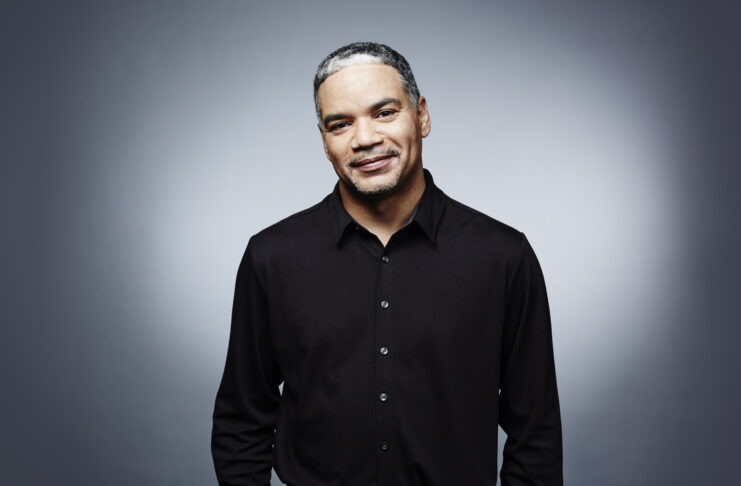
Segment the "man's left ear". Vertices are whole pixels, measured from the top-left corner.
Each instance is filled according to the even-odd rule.
[[[418,101],[417,112],[418,120],[420,124],[422,138],[427,137],[430,132],[431,127],[431,123],[427,105],[426,100],[424,96],[420,96]]]

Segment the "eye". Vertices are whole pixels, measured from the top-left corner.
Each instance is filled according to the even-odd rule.
[[[391,116],[394,112],[394,110],[388,109],[384,109],[378,113],[378,117],[383,118],[381,117],[386,117]]]
[[[329,131],[334,131],[338,129],[344,128],[344,127],[348,126],[348,123],[344,122],[339,122],[329,127]]]

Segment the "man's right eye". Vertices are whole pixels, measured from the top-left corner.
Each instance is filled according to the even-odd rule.
[[[345,122],[340,122],[330,126],[329,130],[332,131],[343,128],[349,125]]]

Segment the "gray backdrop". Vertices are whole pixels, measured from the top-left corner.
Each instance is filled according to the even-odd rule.
[[[215,485],[209,446],[213,401],[224,364],[235,273],[249,235],[316,202],[330,192],[337,177],[323,154],[314,116],[311,83],[316,65],[327,52],[353,40],[377,40],[395,47],[409,59],[431,110],[432,132],[424,146],[424,163],[447,194],[527,233],[541,262],[549,289],[564,432],[565,476],[568,485],[726,485],[733,482],[739,448],[739,270],[739,85],[739,12],[731,4],[700,2],[423,2],[374,0],[365,2],[2,2],[0,9],[0,124],[2,247],[0,482],[4,485]]]

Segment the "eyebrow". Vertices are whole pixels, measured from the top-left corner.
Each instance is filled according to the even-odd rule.
[[[386,97],[372,105],[370,108],[370,111],[374,111],[379,109],[386,105],[391,104],[401,105],[401,103],[398,99],[391,97]],[[348,115],[341,113],[337,113],[335,114],[331,114],[326,116],[323,120],[324,127],[328,128],[328,124],[334,121],[343,119],[348,118]]]
[[[401,105],[401,102],[397,99],[392,97],[388,97],[383,99],[371,106],[371,111],[374,111],[386,105],[391,104]]]

